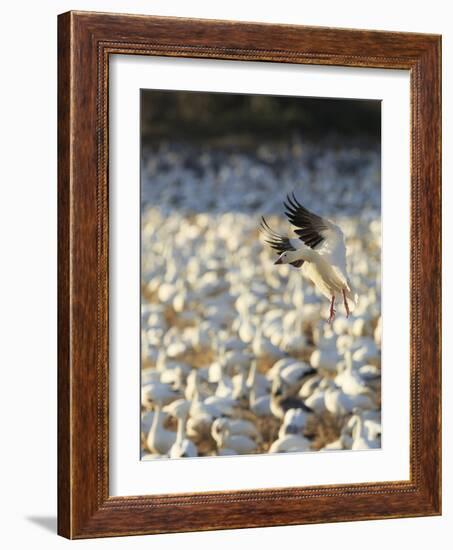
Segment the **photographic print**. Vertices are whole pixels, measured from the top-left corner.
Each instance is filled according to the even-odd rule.
[[[98,13],[75,11],[58,16],[58,533],[72,539],[441,515],[441,36],[429,34]]]
[[[141,460],[293,452],[350,451],[381,448],[381,101],[158,90],[141,90]]]

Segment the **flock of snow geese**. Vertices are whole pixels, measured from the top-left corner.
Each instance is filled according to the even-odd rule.
[[[380,380],[381,376],[380,229],[379,155],[375,152],[310,145],[299,141],[285,147],[263,147],[255,153],[163,146],[145,157],[142,184],[142,286],[141,459],[381,448]],[[296,172],[300,183],[292,193]],[[319,215],[325,212],[337,223]]]

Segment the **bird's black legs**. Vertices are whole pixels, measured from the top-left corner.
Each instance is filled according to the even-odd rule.
[[[335,309],[334,307],[335,303],[335,295],[333,295],[331,300],[330,311],[330,315],[328,321],[330,323],[332,323],[333,319],[334,319],[336,310]]]
[[[343,288],[342,290],[344,305],[346,312],[347,318],[349,318],[350,312],[346,296],[345,291]]]

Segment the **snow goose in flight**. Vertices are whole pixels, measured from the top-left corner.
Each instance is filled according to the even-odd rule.
[[[320,292],[330,300],[330,311],[329,322],[333,321],[335,314],[335,302],[337,298],[342,298],[347,317],[350,313],[350,306],[348,300],[355,305],[356,299],[352,292],[346,269],[346,252],[343,232],[336,224],[309,211],[298,202],[293,192],[284,203],[285,213],[292,225],[296,227],[295,232],[299,238],[294,239],[278,234],[270,228],[266,220],[262,216],[261,229],[267,238],[266,242],[280,255],[274,264],[289,264],[297,268],[302,268],[302,273],[313,282]]]

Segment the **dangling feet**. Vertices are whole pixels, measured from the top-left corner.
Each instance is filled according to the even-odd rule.
[[[350,314],[350,312],[346,296],[345,291],[346,290],[342,289],[342,292],[344,304],[345,309],[347,318],[349,318]]]
[[[335,295],[333,295],[331,300],[330,311],[330,315],[328,320],[329,324],[333,322],[335,315],[336,311],[334,307],[335,303]]]

